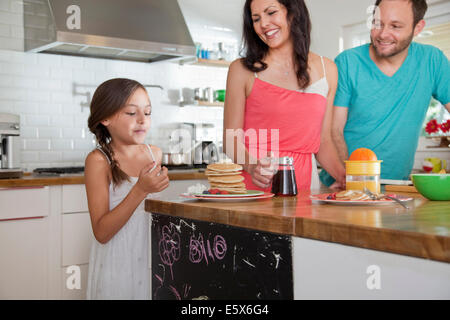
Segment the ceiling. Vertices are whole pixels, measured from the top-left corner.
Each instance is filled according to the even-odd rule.
[[[242,14],[245,0],[178,0],[179,4],[195,42],[195,37],[201,37],[204,30],[210,30],[219,31],[218,34],[220,34],[221,28],[224,34],[228,33],[230,37],[240,39],[242,24]]]

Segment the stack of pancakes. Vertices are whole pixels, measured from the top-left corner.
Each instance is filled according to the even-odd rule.
[[[209,164],[206,169],[205,174],[207,176],[211,189],[218,189],[223,191],[227,191],[232,194],[244,194],[247,192],[245,183],[244,182],[244,177],[240,175],[242,170],[242,166],[232,163],[216,163],[214,164]]]
[[[363,200],[371,200],[371,199],[368,195],[361,191],[357,190],[343,190],[345,191],[338,192],[336,195],[336,200],[348,200],[352,201]]]

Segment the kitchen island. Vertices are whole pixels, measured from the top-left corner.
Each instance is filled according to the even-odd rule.
[[[408,194],[415,199],[408,204],[411,209],[407,210],[397,205],[381,206],[338,206],[311,202],[309,193],[303,193],[296,197],[278,197],[262,200],[238,202],[206,202],[174,197],[163,197],[146,200],[146,210],[152,213],[152,279],[154,299],[190,299],[194,298],[229,299],[237,298],[254,299],[381,299],[450,298],[450,202],[431,202],[416,194]]]

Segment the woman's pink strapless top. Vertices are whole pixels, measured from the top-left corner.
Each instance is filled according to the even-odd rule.
[[[283,88],[255,78],[251,93],[246,100],[244,123],[245,145],[251,155],[258,159],[266,157],[273,151],[275,157],[282,157],[286,156],[293,157],[295,173],[298,190],[309,190],[311,185],[312,163],[312,155],[318,152],[320,145],[320,138],[323,118],[326,110],[327,100],[324,96],[316,93],[307,93]],[[250,176],[245,170],[242,174],[248,190],[263,190],[270,193],[270,188],[262,189],[254,185]]]

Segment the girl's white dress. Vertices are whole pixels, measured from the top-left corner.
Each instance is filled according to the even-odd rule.
[[[92,245],[90,254],[87,289],[87,299],[150,299],[149,239],[149,213],[145,212],[144,206],[145,200],[140,204],[127,222],[106,244],[101,244],[95,238]],[[109,187],[110,205],[110,210],[114,209],[127,195],[138,179],[137,177],[130,177],[131,182],[125,181],[114,189],[112,182]],[[154,158],[150,146],[149,148],[153,160]]]

